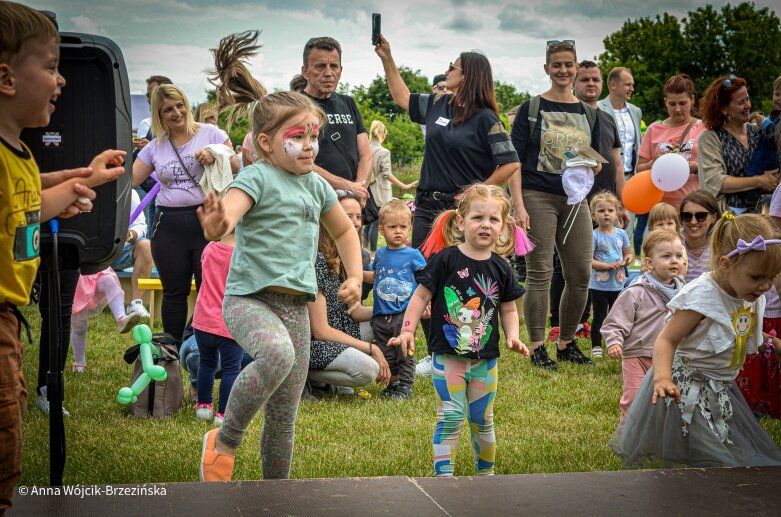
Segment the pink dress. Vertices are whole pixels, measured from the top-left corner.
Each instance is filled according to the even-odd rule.
[[[107,303],[116,297],[122,297],[124,300],[124,293],[121,287],[120,282],[114,271],[110,267],[100,272],[90,275],[81,275],[79,278],[72,308],[72,314],[75,315],[82,313],[87,316],[101,312]],[[98,289],[98,283],[101,278],[113,278],[114,282],[103,282],[102,289]]]
[[[655,122],[648,127],[644,136],[638,153],[640,157],[650,160],[673,151],[680,140],[687,126],[669,127],[661,122]],[[696,120],[690,129],[678,152],[689,162],[697,162],[697,143],[699,135],[706,129],[701,120]],[[690,174],[686,184],[677,191],[665,192],[662,201],[671,205],[678,211],[682,200],[688,193],[701,189],[697,174]]]

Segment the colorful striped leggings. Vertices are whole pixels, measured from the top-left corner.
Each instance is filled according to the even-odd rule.
[[[219,433],[220,441],[232,447],[239,447],[250,424],[260,408],[264,411],[263,428],[260,441],[263,479],[285,479],[289,477],[294,443],[295,421],[300,398],[307,375],[310,349],[310,330],[306,297],[264,291],[252,296],[226,296],[223,303],[223,312],[227,328],[235,340],[254,360],[241,371],[234,383],[226,406],[224,422]]]
[[[465,415],[470,425],[470,433],[478,475],[494,475],[496,442],[493,424],[493,405],[497,389],[498,375],[497,359],[468,359],[435,352],[433,356],[433,383],[435,388],[438,420],[433,438],[434,458],[434,469],[437,476],[452,477],[461,428]]]

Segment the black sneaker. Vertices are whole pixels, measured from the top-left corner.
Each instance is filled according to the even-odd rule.
[[[549,369],[553,371],[557,370],[557,364],[550,357],[544,345],[542,345],[535,349],[532,353],[530,358],[533,365],[540,367]]]
[[[413,395],[411,386],[398,385],[395,390],[390,396],[391,399],[396,400],[410,399]]]
[[[381,397],[387,398],[391,398],[396,392],[396,391],[399,387],[399,383],[392,383],[387,386],[381,393]]]
[[[573,363],[593,366],[594,364],[592,360],[585,356],[575,343],[573,340],[572,342],[568,343],[565,349],[557,349],[557,359],[560,361],[568,361]]]

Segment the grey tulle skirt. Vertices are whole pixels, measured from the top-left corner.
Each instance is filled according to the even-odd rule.
[[[654,459],[661,460],[663,467],[687,465],[695,467],[781,465],[781,449],[759,424],[734,382],[723,382],[707,379],[703,374],[676,360],[673,366],[673,379],[682,392],[680,405],[670,398],[658,400],[656,405],[652,405],[653,385],[653,369],[648,371],[627,414],[611,438],[609,445],[631,467],[647,466]]]

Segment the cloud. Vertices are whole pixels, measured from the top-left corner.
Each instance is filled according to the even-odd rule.
[[[94,21],[90,18],[86,16],[71,17],[70,20],[73,24],[76,32],[106,36],[107,32],[103,29]]]
[[[456,14],[443,27],[454,31],[475,32],[482,28],[482,24],[474,18],[467,16],[464,14]]]

